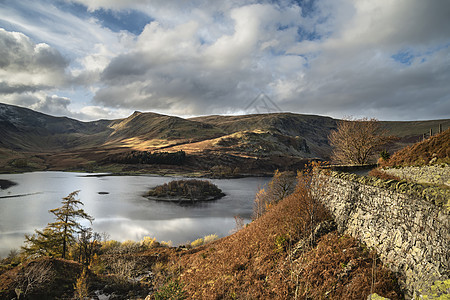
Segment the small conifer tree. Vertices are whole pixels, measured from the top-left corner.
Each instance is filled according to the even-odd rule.
[[[75,198],[80,191],[74,191],[61,200],[62,206],[58,208],[49,210],[49,212],[55,215],[56,222],[48,223],[48,226],[41,231],[36,229],[34,235],[25,235],[26,243],[27,245],[22,247],[26,255],[53,256],[65,258],[68,252],[68,247],[76,242],[75,233],[82,228],[82,227],[78,219],[87,219],[91,224],[94,218],[87,214],[79,206],[84,204],[81,201]]]

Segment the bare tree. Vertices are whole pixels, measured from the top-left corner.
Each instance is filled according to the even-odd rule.
[[[347,164],[357,164],[361,165],[369,162],[369,160],[376,150],[380,149],[380,147],[393,140],[393,137],[387,135],[387,130],[382,129],[378,120],[373,118],[371,119],[366,118],[358,119],[346,118],[346,119],[339,121],[337,125],[337,130],[331,132],[329,136],[328,136],[330,144],[333,148],[332,155],[332,160],[338,163]]]
[[[25,298],[36,289],[50,282],[52,277],[54,276],[54,272],[51,267],[51,262],[48,260],[40,260],[38,261],[34,261],[29,263],[27,267],[23,268],[18,274],[17,282],[18,284],[15,290],[18,299]]]

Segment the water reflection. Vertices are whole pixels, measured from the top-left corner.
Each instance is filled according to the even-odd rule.
[[[145,236],[155,237],[159,241],[172,241],[174,245],[190,241],[208,234],[226,235],[235,227],[234,216],[239,214],[247,223],[251,217],[254,196],[258,188],[264,185],[270,179],[264,178],[252,178],[217,180],[210,180],[221,188],[227,195],[221,199],[182,207],[175,203],[159,202],[146,199],[142,195],[150,188],[177,178],[153,176],[121,176],[87,177],[86,174],[57,172],[35,172],[20,174],[0,174],[0,179],[9,179],[19,184],[0,191],[0,256],[6,255],[11,248],[19,248],[23,242],[23,235],[44,227],[53,219],[48,210],[59,207],[61,199],[73,191],[80,190],[79,197],[84,204],[85,211],[96,218],[92,226],[96,232],[107,232],[111,239],[122,241],[130,239],[137,240]],[[101,192],[109,194],[99,194]]]

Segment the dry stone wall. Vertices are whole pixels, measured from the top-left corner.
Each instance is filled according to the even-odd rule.
[[[450,218],[449,211],[444,207],[437,206],[431,202],[408,194],[404,194],[380,187],[365,184],[337,177],[335,171],[333,176],[320,175],[326,182],[326,195],[323,199],[323,202],[333,214],[339,230],[358,238],[368,246],[376,249],[382,262],[400,275],[400,284],[404,287],[408,299],[431,294],[431,286],[438,280],[445,281],[449,279],[450,273]]]
[[[382,171],[388,174],[396,176],[406,180],[418,183],[427,183],[432,184],[445,185],[450,186],[450,166],[447,164],[439,164],[435,165],[417,167],[413,166],[396,168],[391,168],[383,169]]]

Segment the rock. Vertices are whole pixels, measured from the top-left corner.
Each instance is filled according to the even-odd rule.
[[[372,293],[374,294],[369,295],[367,299],[368,300],[389,300],[391,299],[380,296],[376,293]]]

